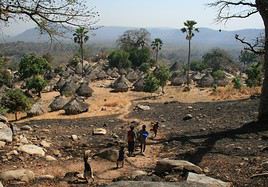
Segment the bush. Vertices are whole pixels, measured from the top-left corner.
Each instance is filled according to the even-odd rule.
[[[225,78],[225,74],[224,71],[220,70],[216,70],[218,71],[214,71],[213,70],[212,75],[215,80],[223,80]]]
[[[242,85],[241,83],[241,79],[239,77],[235,77],[232,82],[233,82],[234,85],[233,85],[235,89],[241,89]]]
[[[9,113],[10,112],[15,114],[16,121],[17,119],[17,112],[21,112],[26,111],[30,109],[31,105],[30,99],[19,89],[11,89],[13,90],[8,90],[2,98],[1,101],[1,106],[7,109]]]
[[[148,63],[143,63],[139,68],[139,70],[145,73],[148,73],[151,67],[152,66]]]
[[[154,75],[159,81],[159,83],[162,88],[162,92],[164,93],[164,87],[167,83],[168,79],[169,81],[170,76],[170,72],[168,68],[165,66],[164,65],[160,66],[154,73]]]
[[[160,82],[153,74],[149,74],[145,79],[144,90],[146,92],[152,92],[150,93],[157,91],[160,86]]]
[[[23,78],[28,78],[35,75],[41,75],[45,73],[47,71],[51,69],[50,65],[45,58],[34,55],[35,54],[31,54],[29,55],[24,55],[21,60],[19,66],[19,73],[22,79]]]
[[[134,68],[136,68],[140,66],[144,63],[150,62],[149,61],[151,56],[150,49],[146,48],[141,49],[133,48],[129,53],[130,57],[129,55],[129,60],[131,61],[133,69]]]
[[[38,92],[38,96],[41,97],[41,92],[45,87],[47,85],[47,81],[41,76],[36,76],[32,78],[26,82],[26,88],[29,90],[33,89],[37,94]]]
[[[262,77],[262,69],[260,64],[252,64],[246,71],[246,73],[248,77],[248,79],[246,81],[247,86],[252,87],[260,86],[261,85]]]
[[[192,61],[190,65],[190,69],[194,71],[201,71],[207,68],[207,66],[201,61]]]
[[[1,70],[0,73],[0,86],[5,85],[9,87],[10,87],[14,86],[12,85],[13,77],[12,72],[8,70]]]
[[[113,51],[108,57],[110,67],[115,67],[119,69],[123,69],[122,68],[126,69],[131,67],[131,62],[129,60],[129,53],[122,50],[115,50],[117,51]]]
[[[75,55],[68,63],[68,65],[72,67],[76,67],[77,66],[80,61],[81,63],[81,58],[77,55]]]

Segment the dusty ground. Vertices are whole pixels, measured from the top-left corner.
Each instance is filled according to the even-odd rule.
[[[95,153],[101,149],[113,146],[117,148],[118,139],[113,138],[112,133],[118,134],[119,139],[126,140],[125,134],[129,126],[129,122],[136,119],[147,125],[154,121],[159,121],[161,125],[159,137],[155,140],[149,140],[149,145],[145,155],[127,158],[126,166],[122,169],[115,169],[115,163],[98,159],[93,159],[92,164],[95,172],[97,184],[110,182],[117,177],[130,174],[134,170],[142,170],[151,171],[157,159],[164,158],[186,159],[204,168],[209,176],[232,182],[237,186],[266,186],[265,179],[249,179],[252,174],[263,172],[262,163],[268,155],[266,150],[268,135],[266,129],[244,126],[248,122],[256,119],[258,100],[218,101],[223,99],[234,100],[247,98],[260,90],[234,92],[229,88],[215,92],[207,89],[201,90],[196,88],[190,92],[183,92],[181,88],[167,87],[165,95],[132,92],[122,93],[111,93],[107,86],[109,81],[92,83],[95,95],[87,100],[90,105],[90,111],[81,115],[71,116],[65,116],[63,111],[49,113],[36,117],[19,121],[18,126],[29,124],[35,131],[25,132],[27,139],[38,145],[43,138],[53,144],[47,151],[47,155],[53,155],[54,150],[59,150],[61,155],[57,162],[48,162],[41,158],[36,158],[25,155],[21,157],[14,157],[6,162],[0,161],[1,170],[24,167],[32,169],[37,175],[50,174],[57,177],[53,182],[35,182],[30,186],[69,186],[66,182],[61,180],[65,173],[74,171],[83,172],[82,154],[84,150],[90,149]],[[92,136],[92,130],[96,127],[104,127],[108,130],[108,134],[104,136]],[[139,102],[151,107],[150,111],[136,111],[132,110]],[[58,92],[42,94],[43,98],[47,106]],[[70,137],[73,133],[80,137],[79,142],[73,142]],[[181,120],[188,113],[193,114],[193,119],[186,121]],[[0,151],[0,155],[12,150],[10,144],[5,151]],[[78,186],[87,186],[82,184]]]

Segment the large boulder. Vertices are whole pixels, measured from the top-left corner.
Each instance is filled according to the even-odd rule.
[[[96,75],[98,80],[103,80],[108,78],[108,76],[104,70],[99,71]]]
[[[139,76],[134,70],[130,71],[126,76],[126,77],[130,82],[134,82],[138,80]]]
[[[155,169],[156,173],[163,174],[165,172],[170,172],[174,170],[183,170],[192,171],[199,174],[202,173],[202,169],[198,166],[194,165],[194,164],[184,160],[174,160],[165,159],[157,161],[157,163]]]
[[[231,187],[233,186],[232,183],[226,182],[224,182],[220,180],[209,177],[205,176],[207,175],[202,174],[198,174],[190,172],[189,173],[187,178],[187,182],[192,182],[196,183],[203,184],[208,187]]]
[[[11,181],[13,180],[25,182],[29,182],[35,178],[35,174],[30,170],[24,169],[16,169],[18,170],[13,170],[5,171],[0,173],[0,179],[4,181]]]
[[[0,141],[11,142],[12,142],[12,138],[13,140],[12,135],[13,137],[12,131],[7,125],[2,122],[0,122]]]
[[[112,85],[113,91],[116,92],[127,92],[131,84],[126,78],[125,75],[121,75]]]
[[[88,111],[89,105],[82,100],[77,98],[75,98],[70,101],[70,102],[65,105],[63,109],[65,110],[65,114],[68,115],[74,115],[86,112]]]
[[[65,85],[66,81],[64,78],[60,78],[56,84],[54,88],[55,90],[59,90]]]
[[[49,106],[49,108],[52,110],[50,111],[55,111],[62,110],[65,105],[69,102],[69,99],[64,96],[59,96],[55,97],[55,98]]]
[[[38,102],[36,103],[33,105],[32,105],[31,109],[27,112],[27,116],[30,117],[41,115],[45,113],[46,111],[42,105],[42,103]]]
[[[41,157],[45,156],[45,152],[44,149],[38,146],[32,144],[29,144],[25,145],[21,145],[18,149],[19,151],[32,155],[43,156]]]
[[[187,81],[187,80],[186,76],[182,75],[181,75],[175,74],[177,75],[172,75],[171,80],[171,85],[174,86],[180,86],[186,83]]]
[[[118,156],[118,150],[113,149],[109,148],[107,149],[101,150],[100,152],[94,155],[94,157],[96,156],[101,158],[104,159],[115,162],[116,160],[117,162]]]
[[[89,87],[88,83],[86,82],[82,82],[84,83],[81,83],[79,88],[76,90],[76,94],[79,96],[86,97],[91,97],[93,92],[93,89]]]
[[[203,77],[202,78],[199,82],[198,85],[201,87],[212,87],[214,83],[214,79],[210,73],[208,73]]]

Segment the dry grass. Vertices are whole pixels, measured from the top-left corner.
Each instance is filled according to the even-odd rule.
[[[120,104],[117,102],[112,102],[110,103],[106,103],[105,102],[104,107],[116,107]]]

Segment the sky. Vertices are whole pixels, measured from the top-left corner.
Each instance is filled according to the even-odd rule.
[[[246,19],[238,19],[229,21],[225,24],[223,23],[217,24],[215,20],[217,9],[206,6],[206,4],[214,1],[208,0],[87,0],[88,7],[97,7],[95,8],[100,14],[100,20],[97,25],[106,26],[117,26],[140,27],[164,27],[177,28],[179,29],[183,27],[183,22],[187,20],[194,20],[198,23],[196,27],[206,27],[218,30],[218,29],[227,30],[236,30],[248,28],[263,28],[263,22],[258,14]],[[10,35],[14,35],[22,32],[27,29],[36,26],[32,23],[28,23],[14,22],[8,27],[2,30],[4,33]]]

